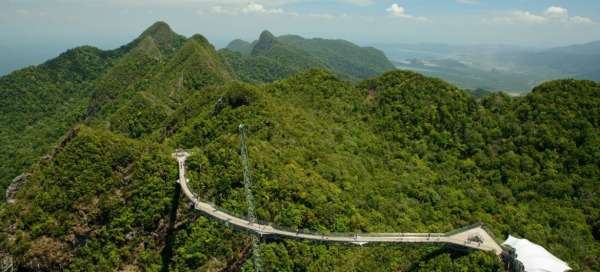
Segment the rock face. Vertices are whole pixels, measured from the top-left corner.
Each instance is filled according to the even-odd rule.
[[[9,186],[6,191],[6,201],[9,203],[14,203],[15,201],[14,197],[19,190],[28,180],[28,178],[32,175],[29,173],[24,173],[14,178],[10,185]]]
[[[54,158],[70,141],[76,137],[79,132],[80,128],[77,126],[72,129],[62,138],[57,146],[53,148],[51,152],[45,156],[44,155],[44,159],[50,160]],[[17,177],[18,178],[21,176]],[[14,184],[14,179],[13,182]]]

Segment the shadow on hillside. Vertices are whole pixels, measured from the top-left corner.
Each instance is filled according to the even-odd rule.
[[[415,261],[407,271],[411,272],[415,272],[420,271],[419,268],[420,263],[426,263],[431,260],[440,255],[445,254],[449,254],[452,260],[468,254],[472,251],[470,250],[450,245],[445,245],[428,253],[420,258],[419,260]]]
[[[171,207],[169,217],[168,227],[166,237],[165,246],[161,253],[162,265],[161,272],[168,272],[170,265],[173,253],[173,244],[175,236],[175,225],[177,217],[177,212],[179,204],[179,200],[181,192],[181,188],[177,183],[173,183],[175,187],[174,193],[173,197],[171,201]]]

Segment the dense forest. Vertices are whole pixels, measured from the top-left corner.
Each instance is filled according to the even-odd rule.
[[[111,66],[116,56],[116,52],[104,52],[98,49],[86,46],[69,50],[58,57],[39,66],[26,68],[0,78],[0,146],[4,149],[0,153],[0,189],[3,193],[10,181],[37,160],[71,125],[81,119],[90,96],[89,84]]]
[[[287,227],[326,232],[444,232],[482,220],[500,240],[511,234],[539,243],[578,271],[600,271],[600,167],[600,84],[592,81],[562,80],[543,83],[526,96],[513,98],[501,93],[475,96],[445,82],[408,71],[394,71],[356,82],[324,69],[298,69],[278,60],[277,65],[290,70],[290,76],[272,70],[272,75],[285,78],[256,86],[253,82],[270,82],[260,74],[241,76],[222,51],[218,52],[201,34],[186,38],[172,32],[165,23],[157,23],[128,45],[108,52],[86,47],[71,50],[41,66],[24,69],[0,79],[0,103],[2,110],[2,146],[13,153],[2,153],[3,184],[22,172],[30,173],[9,202],[0,204],[0,250],[13,256],[20,270],[67,271],[253,271],[249,236],[195,212],[176,184],[177,164],[170,154],[177,148],[184,148],[193,154],[188,161],[190,185],[198,196],[242,217],[246,207],[239,148],[238,124],[246,124],[256,210],[259,219]],[[288,240],[263,240],[260,244],[265,271],[500,271],[503,263],[491,253],[458,250],[444,245],[372,244],[361,246]],[[229,51],[233,55],[254,62],[247,53]],[[260,61],[268,70],[273,59],[264,56]],[[260,40],[275,42],[275,38],[267,35]],[[263,50],[258,41],[251,50]]]

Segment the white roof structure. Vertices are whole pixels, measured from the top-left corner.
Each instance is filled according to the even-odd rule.
[[[526,239],[520,239],[509,235],[508,239],[502,244],[514,248],[517,256],[516,259],[522,263],[526,272],[562,272],[571,270],[568,264],[554,256],[543,247],[533,243]]]

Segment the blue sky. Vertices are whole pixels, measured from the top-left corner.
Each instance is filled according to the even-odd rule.
[[[220,0],[0,0],[0,50],[8,53],[0,54],[0,62],[18,59],[36,59],[52,56],[68,48],[84,44],[92,45],[107,49],[116,47],[133,39],[154,21],[161,20],[168,22],[176,32],[186,35],[197,33],[203,34],[220,48],[233,38],[255,39],[262,30],[269,29],[276,35],[292,33],[310,37],[341,38],[361,44],[392,43],[418,43],[422,42],[460,44],[505,44],[540,47],[549,47],[600,40],[600,0],[398,0],[392,1],[362,0]]]

